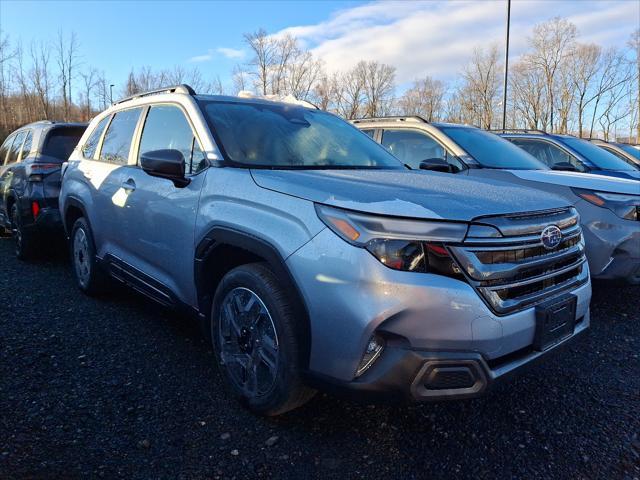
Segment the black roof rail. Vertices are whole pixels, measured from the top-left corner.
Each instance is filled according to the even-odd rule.
[[[165,93],[180,93],[187,94],[192,96],[196,94],[192,87],[186,84],[180,84],[178,85],[170,86],[152,90],[144,92],[137,93],[114,102],[112,105],[120,104],[131,100],[148,96],[153,95]]]
[[[412,116],[390,116],[378,117],[364,118],[354,119],[350,121],[355,124],[365,122],[379,122],[392,121],[405,122],[426,123],[430,122],[419,116],[416,115]]]
[[[528,134],[532,133],[539,134],[547,134],[547,132],[543,130],[539,129],[490,129],[489,131],[493,132],[502,133],[523,133]]]

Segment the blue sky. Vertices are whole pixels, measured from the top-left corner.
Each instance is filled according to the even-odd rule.
[[[345,69],[359,60],[377,60],[397,66],[398,83],[402,85],[422,75],[430,75],[447,80],[455,79],[475,48],[497,42],[502,45],[504,34],[505,0],[479,1],[406,1],[390,2],[320,1],[237,1],[233,2],[123,1],[28,1],[0,0],[0,29],[14,42],[19,40],[27,49],[31,41],[53,42],[59,29],[76,31],[83,62],[104,70],[109,81],[122,86],[131,67],[150,66],[155,69],[170,68],[178,64],[188,68],[197,66],[208,80],[218,75],[226,82],[233,66],[248,59],[241,35],[262,28],[273,34],[286,31],[295,35],[333,70]],[[580,40],[596,42],[602,45],[623,47],[640,20],[640,2],[633,0],[608,1],[548,0],[514,0],[512,8],[512,50],[514,59],[525,49],[527,36],[534,24],[556,15],[566,16],[577,25],[581,34]]]

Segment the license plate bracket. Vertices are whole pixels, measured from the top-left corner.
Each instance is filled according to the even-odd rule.
[[[572,335],[574,331],[576,320],[576,313],[577,297],[574,295],[566,295],[548,302],[538,305],[535,310],[536,318],[536,327],[533,347],[540,352],[548,349]]]

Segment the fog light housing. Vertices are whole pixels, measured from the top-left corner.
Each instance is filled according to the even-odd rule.
[[[371,337],[368,342],[364,353],[361,361],[356,372],[356,377],[361,376],[380,356],[383,350],[385,345],[385,340],[380,336],[374,333]]]

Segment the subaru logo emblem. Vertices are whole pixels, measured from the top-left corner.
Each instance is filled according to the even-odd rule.
[[[543,230],[541,234],[541,240],[543,245],[545,249],[550,250],[554,249],[559,245],[562,240],[562,232],[558,227],[554,225],[550,225]]]

